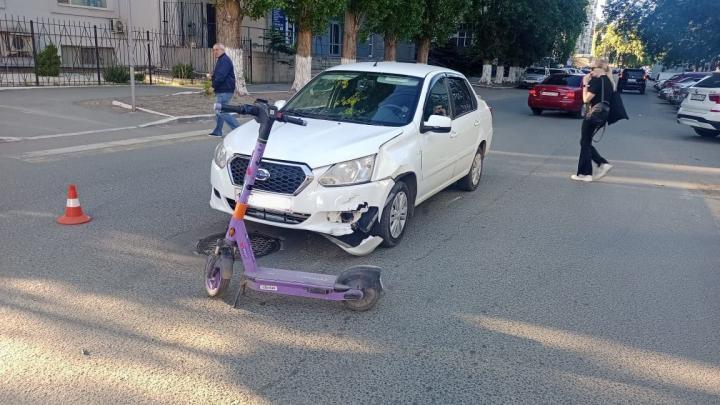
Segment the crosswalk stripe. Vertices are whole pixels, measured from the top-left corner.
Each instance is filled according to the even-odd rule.
[[[198,130],[181,133],[169,134],[146,137],[126,139],[115,141],[67,147],[43,150],[29,152],[11,157],[30,162],[47,160],[47,158],[55,156],[73,154],[106,149],[127,148],[138,145],[162,142],[164,141],[179,140],[206,135],[208,130]]]

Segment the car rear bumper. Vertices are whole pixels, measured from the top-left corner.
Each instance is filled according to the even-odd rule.
[[[647,83],[643,82],[630,83],[628,82],[620,82],[618,86],[620,88],[624,90],[640,90],[645,89]]]
[[[689,114],[683,110],[679,110],[677,117],[677,122],[681,124],[687,125],[693,127],[715,130],[720,130],[720,121],[715,121],[709,120],[704,117],[694,114]]]
[[[528,106],[532,109],[554,110],[575,112],[582,110],[582,103],[575,99],[564,99],[557,97],[550,99],[538,97],[528,97]]]

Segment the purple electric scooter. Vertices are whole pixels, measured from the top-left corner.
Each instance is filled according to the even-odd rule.
[[[232,112],[254,116],[260,125],[258,138],[244,178],[242,190],[238,198],[224,239],[219,239],[214,253],[207,258],[205,269],[205,284],[208,295],[217,298],[226,292],[233,274],[233,264],[239,253],[244,269],[239,291],[235,299],[248,288],[252,290],[277,294],[313,298],[332,301],[342,301],[350,310],[363,311],[371,309],[379,299],[383,289],[379,267],[371,266],[354,266],[344,271],[338,276],[287,270],[258,267],[243,218],[248,207],[248,201],[256,179],[256,174],[275,121],[298,125],[306,125],[305,121],[299,118],[288,116],[263,100],[258,100],[252,105],[223,105],[219,108],[224,112]]]

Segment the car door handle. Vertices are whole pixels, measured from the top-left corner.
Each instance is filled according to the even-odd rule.
[[[458,132],[454,130],[450,132],[450,137],[453,138],[457,137],[458,133]]]
[[[480,125],[480,121],[476,120],[474,123],[475,128],[476,127]]]

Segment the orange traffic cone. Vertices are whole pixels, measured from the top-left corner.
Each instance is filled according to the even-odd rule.
[[[57,219],[57,222],[61,224],[68,225],[80,224],[89,222],[92,218],[84,214],[80,205],[75,184],[70,184],[68,188],[68,193],[65,214]]]

